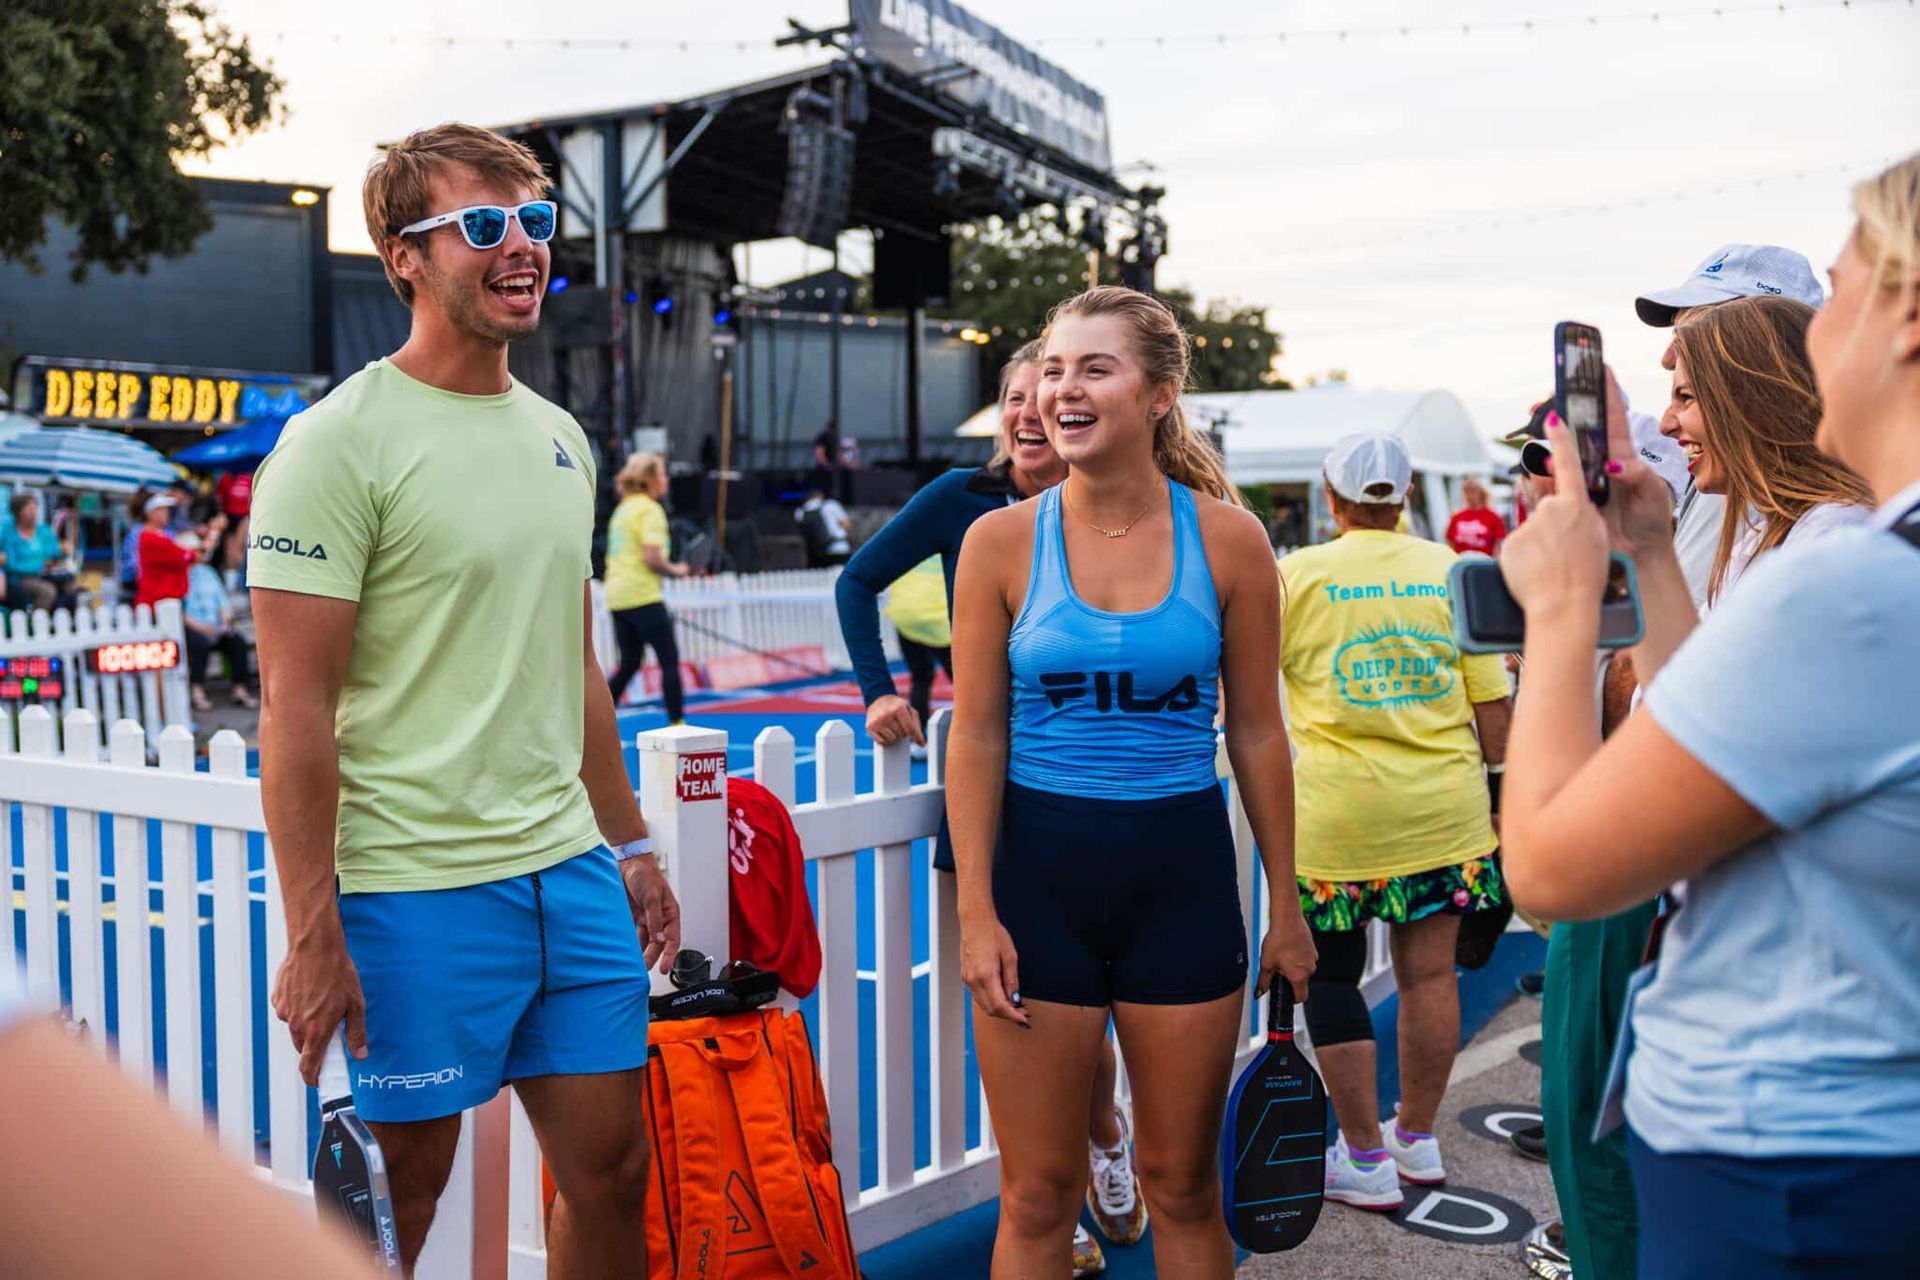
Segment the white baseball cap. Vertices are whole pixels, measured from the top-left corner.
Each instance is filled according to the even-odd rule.
[[[171,494],[163,492],[150,497],[143,508],[144,512],[149,514],[162,508],[177,506],[179,501]]]
[[[1636,311],[1644,323],[1656,327],[1671,327],[1678,310],[1751,296],[1786,296],[1818,308],[1825,301],[1823,291],[1807,259],[1799,253],[1776,245],[1725,244],[1701,261],[1681,285],[1635,298]]]
[[[1411,461],[1403,442],[1396,436],[1384,433],[1354,433],[1336,440],[1322,465],[1328,485],[1343,499],[1355,503],[1400,503],[1412,480]]]
[[[1684,452],[1676,442],[1661,433],[1659,419],[1644,413],[1629,411],[1628,416],[1633,446],[1639,457],[1661,476],[1673,494],[1676,504],[1684,494],[1689,478]]]

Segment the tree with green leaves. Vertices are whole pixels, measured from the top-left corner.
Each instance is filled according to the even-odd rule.
[[[174,0],[6,0],[0,7],[0,257],[40,267],[39,254],[53,219],[72,225],[77,235],[70,274],[80,281],[90,265],[144,271],[152,256],[179,257],[213,224],[203,194],[175,167],[178,159],[207,155],[232,139],[261,130],[281,118],[283,83],[249,46],[200,4]]]
[[[995,367],[1026,341],[1037,336],[1051,307],[1087,287],[1090,249],[1048,217],[1030,213],[1008,222],[996,218],[961,227],[955,239],[953,283],[946,314],[974,321],[990,336],[985,351]],[[1272,367],[1282,350],[1282,336],[1270,328],[1265,308],[1216,300],[1200,304],[1189,289],[1170,287],[1158,291],[1194,338],[1192,369],[1196,391],[1230,391],[1290,388]],[[1099,283],[1120,283],[1117,260],[1111,254],[1101,254]]]

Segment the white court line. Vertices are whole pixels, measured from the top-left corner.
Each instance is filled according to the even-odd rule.
[[[911,972],[915,980],[926,977],[930,974],[930,961],[923,961],[913,966]],[[877,970],[856,970],[857,980],[869,982],[877,982]]]
[[[1529,1041],[1540,1038],[1541,1029],[1539,1025],[1530,1023],[1485,1041],[1477,1041],[1458,1054],[1449,1081],[1450,1086],[1462,1083],[1516,1058],[1520,1047]]]

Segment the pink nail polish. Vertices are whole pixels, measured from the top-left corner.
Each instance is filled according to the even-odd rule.
[[[1548,425],[1559,427],[1565,425],[1556,413],[1558,412],[1550,412],[1546,421]]]
[[[1606,470],[1608,474],[1617,476],[1623,474],[1624,470],[1623,464],[1617,461],[1609,461],[1606,465]]]

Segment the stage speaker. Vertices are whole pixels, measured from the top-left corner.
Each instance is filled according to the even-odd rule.
[[[776,228],[780,235],[792,236],[817,247],[831,249],[846,223],[854,161],[854,133],[823,121],[799,119],[789,125],[789,165],[786,185]]]
[[[906,310],[923,306],[944,306],[948,304],[951,286],[951,239],[945,234],[928,239],[898,232],[876,236],[874,247],[873,304],[876,310]]]
[[[576,286],[557,293],[549,292],[542,301],[541,323],[550,330],[552,344],[558,348],[603,346],[610,341],[611,327],[610,295],[606,288]]]

